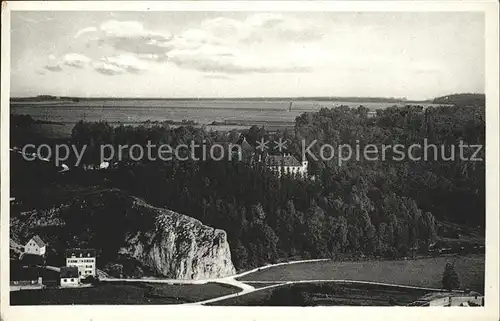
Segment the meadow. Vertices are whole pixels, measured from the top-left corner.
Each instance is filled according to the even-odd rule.
[[[385,286],[364,284],[343,284],[323,282],[318,282],[314,283],[292,284],[277,287],[266,288],[248,294],[210,303],[207,305],[224,306],[268,306],[272,305],[285,306],[315,305],[320,306],[393,306],[395,305],[404,306],[416,301],[429,292],[424,290],[394,288]],[[308,298],[304,301],[294,300],[293,296],[300,293]],[[283,298],[278,299],[272,295],[278,291],[283,292]]]
[[[240,289],[223,284],[214,283],[200,284],[169,284],[138,282],[104,282],[94,287],[82,288],[48,288],[41,290],[25,290],[10,292],[10,305],[61,305],[84,304],[116,304],[120,305],[133,304],[179,304],[199,301],[234,293],[240,291]]]
[[[311,280],[344,280],[367,281],[435,288],[441,288],[442,275],[447,262],[453,263],[461,281],[462,287],[484,294],[484,283],[485,261],[483,255],[469,255],[465,256],[447,256],[409,260],[352,261],[348,262],[326,261],[285,265],[274,267],[251,273],[239,278],[240,281],[288,281]]]

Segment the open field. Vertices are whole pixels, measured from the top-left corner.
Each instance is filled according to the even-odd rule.
[[[18,291],[10,293],[10,305],[50,305],[57,304],[61,305],[82,304],[179,304],[199,301],[234,293],[241,289],[224,284],[212,283],[198,285],[192,284],[174,284],[132,283],[114,283],[101,283],[99,286],[87,288],[64,289],[50,288],[39,290]]]
[[[40,121],[50,121],[58,124],[38,124],[34,126],[34,130],[51,138],[61,138],[70,136],[74,124],[80,120],[93,121],[105,121],[114,126],[122,125],[132,125],[136,126],[148,121],[177,121],[190,120],[206,126],[207,130],[214,130],[225,131],[233,129],[247,129],[252,125],[265,126],[267,130],[281,130],[294,128],[295,118],[305,112],[317,111],[323,108],[331,108],[335,106],[344,105],[355,108],[362,105],[373,111],[395,105],[402,106],[408,102],[398,102],[385,101],[369,102],[334,100],[291,99],[272,99],[266,100],[256,99],[89,99],[84,99],[77,102],[68,100],[34,101],[23,101],[11,102],[10,110],[12,114],[27,114]],[[215,122],[228,122],[232,125],[211,125]],[[428,102],[414,102],[424,106],[434,106]],[[288,110],[292,101],[292,109]]]
[[[451,256],[409,260],[343,262],[327,261],[286,265],[274,267],[245,275],[239,278],[240,281],[287,281],[310,280],[348,280],[381,282],[393,284],[408,285],[435,288],[441,288],[442,273],[447,262],[455,263],[455,269],[459,275],[463,288],[467,288],[484,294],[484,255],[468,255],[466,256]]]
[[[322,283],[292,284],[269,288],[262,289],[245,295],[239,296],[209,304],[209,305],[232,306],[258,306],[275,305],[288,306],[301,305],[303,304],[292,303],[293,299],[280,301],[272,300],[271,296],[274,291],[283,290],[286,288],[296,292],[306,293],[309,297],[307,305],[336,306],[383,306],[406,305],[417,300],[429,292],[424,290],[394,288],[386,286],[362,284],[343,284],[323,282]]]

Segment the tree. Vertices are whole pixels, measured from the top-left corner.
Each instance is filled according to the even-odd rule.
[[[324,230],[325,216],[324,212],[320,207],[315,204],[313,204],[309,209],[307,213],[307,218],[305,223],[307,239],[308,243],[307,249],[312,255],[316,257],[320,257],[324,256],[327,248],[326,241],[324,237]]]
[[[81,283],[86,284],[91,284],[95,286],[99,284],[99,278],[91,275],[89,275],[81,280]]]
[[[449,291],[460,288],[460,280],[458,275],[454,268],[454,265],[450,263],[447,263],[443,274],[442,283],[443,288],[448,290]]]

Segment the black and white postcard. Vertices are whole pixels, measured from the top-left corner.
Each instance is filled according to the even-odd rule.
[[[121,319],[220,320],[367,319],[411,319],[498,320],[498,107],[498,3],[494,1],[285,2],[54,2],[2,2],[2,99],[1,116],[2,320],[97,320]]]

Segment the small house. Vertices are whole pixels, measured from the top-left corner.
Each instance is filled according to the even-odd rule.
[[[43,255],[45,254],[46,250],[46,243],[37,235],[35,235],[27,242],[24,248],[24,252],[28,254]]]
[[[60,271],[60,283],[61,287],[78,287],[80,283],[78,269],[77,267],[62,267]]]

